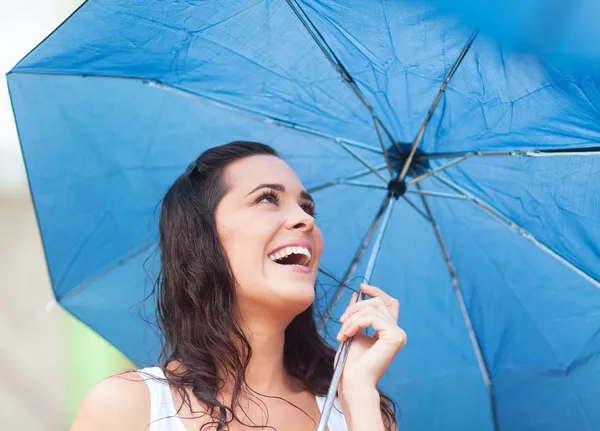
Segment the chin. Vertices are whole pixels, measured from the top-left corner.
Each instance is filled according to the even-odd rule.
[[[270,290],[276,292],[276,296],[278,297],[279,301],[283,307],[290,306],[303,308],[298,312],[302,312],[312,304],[315,298],[315,286],[314,282],[310,283],[305,281],[297,282],[287,280],[280,283],[275,283]]]

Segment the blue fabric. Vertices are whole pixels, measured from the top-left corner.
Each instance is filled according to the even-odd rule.
[[[595,0],[464,0],[425,0],[447,13],[459,15],[463,20],[517,49],[537,52],[555,63],[564,66],[588,67],[600,59],[600,46],[597,42],[600,38],[600,28],[597,24],[600,17],[600,4]]]
[[[7,78],[54,292],[59,302],[141,366],[154,364],[161,342],[153,323],[153,303],[139,303],[151,291],[158,264],[156,249],[158,205],[168,186],[204,149],[234,140],[257,140],[273,145],[297,171],[308,190],[366,169],[340,145],[340,139],[366,145],[374,150],[354,148],[370,165],[382,166],[384,161],[371,115],[339,72],[333,67],[287,3],[256,0],[205,2],[174,0],[90,0],[17,65]],[[410,339],[379,384],[398,404],[401,430],[494,430],[494,414],[500,430],[598,430],[600,419],[596,404],[600,396],[600,97],[600,70],[557,68],[534,57],[510,52],[482,33],[475,40],[439,102],[419,148],[422,153],[545,151],[543,158],[521,155],[473,156],[439,174],[476,199],[426,198],[455,269],[468,316],[463,314],[432,225],[402,198],[396,205],[371,282],[402,301],[400,323]],[[442,83],[473,30],[418,4],[378,0],[306,1],[299,3],[394,138],[401,143],[413,141]],[[387,192],[341,184],[314,192],[326,245],[321,267],[341,279]],[[493,382],[494,410],[467,327],[467,316]],[[338,288],[330,278],[319,277],[317,310],[324,311]],[[425,191],[458,195],[457,191],[431,177],[421,182]],[[334,319],[346,308],[352,291],[346,290],[334,307]],[[338,324],[332,321],[322,333],[334,347]],[[406,194],[421,213],[427,211],[417,194]],[[358,180],[386,186],[372,173]],[[453,159],[431,159],[430,170]],[[504,223],[483,210],[489,206],[504,218]],[[363,260],[356,278],[366,269]]]

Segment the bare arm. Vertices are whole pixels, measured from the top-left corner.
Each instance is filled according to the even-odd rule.
[[[102,381],[89,392],[83,401],[69,431],[142,431],[147,427],[150,421],[150,395],[146,384],[137,373],[132,372],[110,377]]]
[[[344,394],[340,394],[340,401],[345,418],[347,422],[349,431],[361,431],[365,430],[374,431],[384,431],[385,429],[382,414],[380,408],[380,396],[376,388],[365,388],[361,390],[348,391]]]

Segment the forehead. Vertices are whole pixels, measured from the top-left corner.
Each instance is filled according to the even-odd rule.
[[[258,155],[245,158],[232,163],[225,170],[224,178],[230,190],[237,189],[245,190],[254,188],[256,185],[266,183],[279,183],[290,189],[303,189],[301,182],[292,168],[284,161],[278,157],[266,155]]]

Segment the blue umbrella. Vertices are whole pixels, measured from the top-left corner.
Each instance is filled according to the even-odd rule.
[[[402,301],[400,323],[411,339],[379,384],[400,405],[402,430],[600,430],[600,260],[600,71],[560,71],[533,57],[504,51],[497,43],[425,7],[385,0],[305,1],[90,0],[8,73],[8,82],[56,301],[142,366],[156,361],[161,341],[151,323],[152,305],[137,306],[150,291],[156,270],[156,208],[169,185],[202,150],[234,140],[254,140],[273,145],[295,169],[316,200],[326,244],[316,310],[336,318],[346,307],[352,290],[337,286],[331,278],[350,283],[366,271],[367,257],[380,250],[370,281]],[[334,347],[338,323],[331,318],[321,330]]]
[[[600,60],[600,27],[598,23],[600,19],[600,3],[594,0],[425,0],[437,6],[442,11],[459,15],[466,21],[495,36],[496,39],[515,48],[535,52],[561,66],[572,67],[586,67]]]

